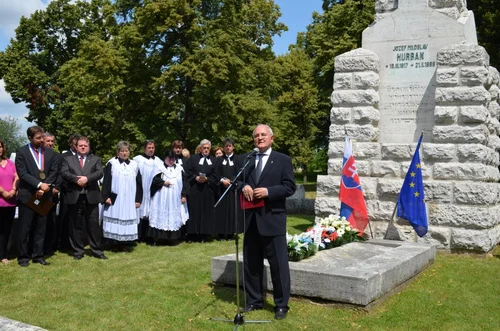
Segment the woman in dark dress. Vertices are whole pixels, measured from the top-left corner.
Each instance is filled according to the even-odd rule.
[[[216,216],[215,231],[219,239],[232,239],[235,232],[240,233],[242,232],[242,220],[243,214],[240,207],[239,199],[235,198],[234,191],[237,189],[234,185],[231,190],[224,196],[216,208],[215,212]],[[222,196],[231,183],[231,181],[238,172],[236,164],[236,156],[234,153],[234,141],[230,138],[226,138],[224,141],[224,155],[219,158],[216,168],[216,174],[219,179],[219,196]],[[237,230],[235,223],[237,217],[238,223]]]

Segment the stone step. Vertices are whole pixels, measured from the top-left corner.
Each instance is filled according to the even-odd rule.
[[[361,243],[352,243],[336,248],[319,252],[314,256],[298,262],[290,262],[291,284],[291,294],[339,302],[365,306],[386,294],[396,287],[409,280],[435,261],[436,247],[428,244],[374,239]],[[211,279],[215,284],[236,285],[235,262],[235,254],[213,257]],[[269,265],[266,259],[265,264],[265,278],[264,282],[266,289],[272,291],[272,286]],[[243,256],[240,252],[240,275],[243,270]]]

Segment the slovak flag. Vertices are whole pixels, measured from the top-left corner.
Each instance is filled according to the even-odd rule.
[[[365,202],[356,166],[352,152],[352,148],[349,137],[346,136],[344,151],[343,166],[340,186],[339,199],[341,200],[340,217],[344,216],[350,224],[362,234],[368,224],[369,219]]]

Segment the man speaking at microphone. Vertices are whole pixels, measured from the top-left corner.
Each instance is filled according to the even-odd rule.
[[[290,157],[272,150],[271,146],[274,138],[272,129],[268,125],[260,124],[253,131],[254,143],[258,150],[256,155],[251,156],[248,168],[245,170],[242,193],[245,200],[254,203],[254,207],[246,210],[246,225],[243,249],[244,259],[244,273],[247,298],[247,303],[244,312],[262,309],[264,302],[264,257],[269,261],[273,286],[273,293],[275,305],[275,319],[282,319],[286,317],[289,308],[288,303],[290,295],[290,273],[289,268],[286,235],[286,198],[294,194],[296,188],[292,163]]]

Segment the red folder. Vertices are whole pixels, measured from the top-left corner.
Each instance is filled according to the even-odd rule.
[[[262,199],[253,199],[253,201],[249,201],[244,198],[243,194],[240,194],[240,205],[242,210],[250,209],[255,208],[264,207],[264,200]]]

